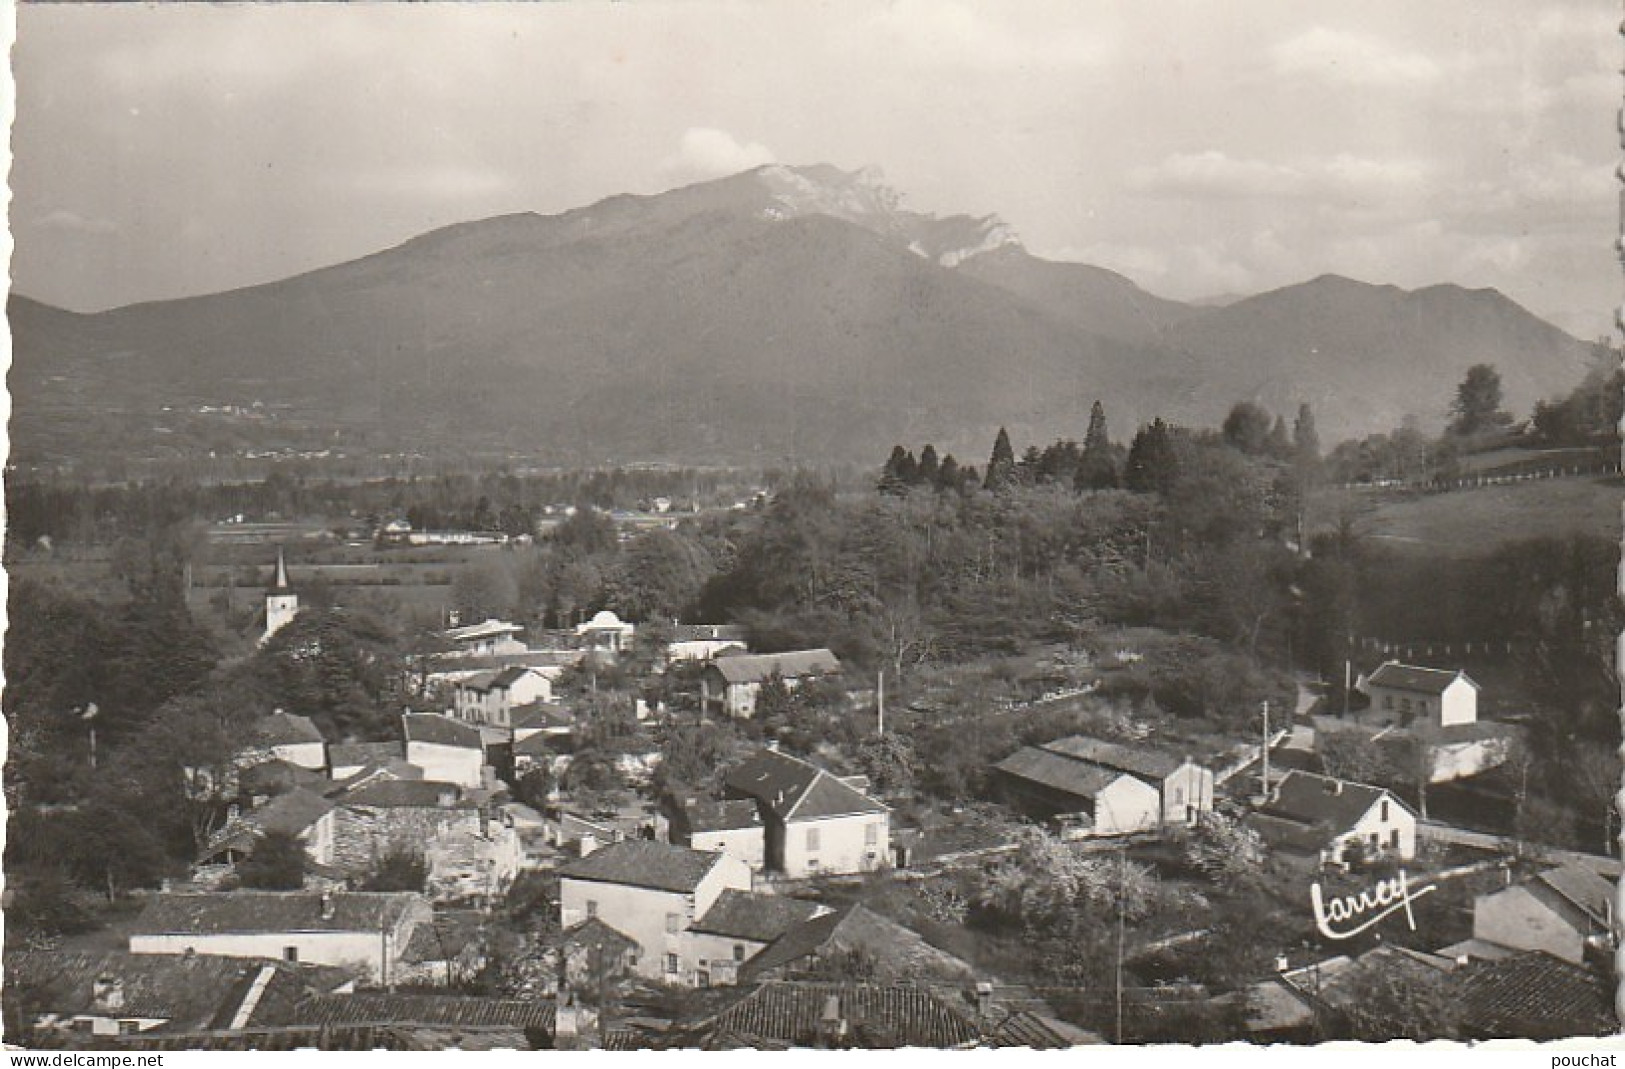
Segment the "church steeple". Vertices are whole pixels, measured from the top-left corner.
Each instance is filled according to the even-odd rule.
[[[297,594],[293,592],[288,576],[283,549],[279,545],[277,563],[273,583],[265,597],[265,630],[259,642],[268,641],[274,633],[292,620],[299,610]]]

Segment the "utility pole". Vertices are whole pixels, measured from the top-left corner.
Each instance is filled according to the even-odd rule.
[[[1119,847],[1118,930],[1115,971],[1115,1000],[1116,1006],[1115,1043],[1121,1047],[1123,1041],[1123,1011],[1124,1001],[1123,978],[1123,966],[1126,930],[1126,844]]]
[[[1270,766],[1269,762],[1270,736],[1270,703],[1266,698],[1262,703],[1262,719],[1263,733],[1261,751],[1261,767],[1262,795],[1267,804],[1270,794]]]
[[[877,735],[884,737],[885,725],[884,717],[885,711],[884,670],[883,667],[878,671],[877,682]]]

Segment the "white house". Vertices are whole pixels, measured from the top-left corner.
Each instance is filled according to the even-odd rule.
[[[634,624],[622,621],[614,611],[601,610],[589,620],[576,626],[577,637],[586,648],[613,653],[621,653],[631,648],[636,629]]]
[[[254,724],[251,731],[255,752],[261,752],[270,759],[280,759],[309,770],[323,770],[327,767],[326,746],[323,735],[310,718],[294,715],[278,709]]]
[[[753,798],[719,801],[675,793],[664,800],[663,807],[670,842],[697,850],[719,852],[743,861],[755,872],[762,871],[766,862],[766,830],[762,820],[759,805]]]
[[[527,653],[529,648],[518,638],[524,631],[522,626],[490,618],[480,623],[448,629],[442,635],[453,648],[447,656],[474,657],[490,657]]]
[[[478,672],[458,682],[454,689],[455,711],[457,716],[466,721],[499,727],[510,727],[510,713],[514,708],[537,702],[551,702],[553,695],[552,679],[541,670],[523,666],[510,666],[493,670]]]
[[[709,661],[725,651],[731,650],[743,652],[747,647],[744,628],[734,625],[706,624],[678,624],[666,651],[667,663]]]
[[[1253,815],[1252,825],[1272,848],[1315,856],[1320,864],[1342,864],[1359,858],[1392,857],[1406,861],[1415,858],[1417,817],[1412,810],[1386,789],[1301,771],[1291,771],[1282,779],[1273,798]]]
[[[429,901],[419,894],[346,892],[330,893],[238,891],[194,894],[157,893],[130,930],[129,950],[137,954],[189,954],[268,958],[351,968],[374,983],[387,984],[415,928],[433,921]]]
[[[1463,672],[1411,666],[1391,661],[1383,664],[1365,680],[1364,691],[1370,699],[1372,709],[1391,715],[1406,726],[1417,720],[1439,728],[1476,722],[1477,718],[1477,701],[1479,686]]]
[[[749,718],[754,714],[758,695],[763,684],[775,676],[782,680],[786,688],[794,690],[810,678],[840,674],[840,661],[827,648],[761,655],[733,654],[716,657],[705,668],[701,678],[702,709],[706,712],[738,718]]]
[[[829,906],[786,896],[728,890],[722,893],[708,910],[693,925],[689,934],[689,950],[701,975],[702,986],[726,985],[736,981],[740,967],[789,932],[816,918],[833,913]]]
[[[768,869],[796,878],[826,873],[846,874],[870,871],[887,865],[890,853],[890,810],[849,783],[808,762],[771,749],[763,749],[725,776],[725,797],[756,801],[765,831],[765,861]]]
[[[309,860],[319,865],[330,865],[333,858],[333,805],[321,795],[303,787],[297,787],[271,799],[265,805],[240,813],[234,806],[225,825],[213,835],[198,857],[201,863],[231,863],[252,855],[262,836],[273,832],[291,835],[302,845]]]
[[[726,890],[750,891],[752,873],[742,860],[646,840],[629,840],[608,845],[560,869],[560,927],[565,930],[594,917],[635,941],[640,949],[634,968],[642,976],[671,983],[695,984],[701,979],[690,930]]]
[[[1155,829],[1161,820],[1162,802],[1158,789],[1139,777],[1104,765],[1091,763],[1042,747],[1024,747],[992,767],[1001,792],[1013,806],[1037,820],[1057,820],[1064,828],[1089,836],[1111,836]]]
[[[1043,749],[1095,766],[1128,774],[1156,788],[1160,796],[1161,822],[1165,825],[1192,825],[1213,808],[1214,773],[1187,756],[1177,756],[1145,746],[1132,746],[1081,736],[1072,736],[1046,744]]]
[[[1543,951],[1576,965],[1585,962],[1588,948],[1611,954],[1616,923],[1614,884],[1587,865],[1572,863],[1544,870],[1529,879],[1474,899],[1473,939],[1513,949]]]
[[[454,783],[464,787],[481,787],[484,783],[483,769],[486,764],[484,741],[479,728],[456,719],[437,714],[408,712],[402,716],[407,762],[422,769],[426,780]]]

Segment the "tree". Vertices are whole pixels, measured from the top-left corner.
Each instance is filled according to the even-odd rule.
[[[362,883],[361,890],[375,892],[413,892],[422,893],[425,889],[428,876],[428,865],[423,855],[416,851],[397,847],[392,849],[378,860]]]
[[[1321,446],[1311,406],[1306,402],[1300,405],[1293,429],[1293,448],[1296,462],[1301,466],[1317,466],[1321,458]]]
[[[1272,423],[1270,415],[1263,407],[1252,402],[1243,401],[1234,405],[1224,421],[1222,428],[1222,435],[1225,442],[1250,457],[1264,455],[1269,451]]]
[[[1326,773],[1336,778],[1363,783],[1373,783],[1388,777],[1390,771],[1387,759],[1378,745],[1361,729],[1352,729],[1345,731],[1321,731],[1316,734],[1316,749]]]
[[[1586,747],[1575,751],[1571,769],[1574,784],[1589,814],[1595,814],[1602,833],[1603,853],[1612,857],[1616,851],[1615,828],[1618,816],[1617,799],[1621,789],[1621,769],[1618,753],[1607,749]]]
[[[914,783],[916,759],[913,745],[905,735],[895,732],[869,739],[858,747],[857,762],[878,792],[885,794],[912,791]]]
[[[997,490],[1011,485],[1016,479],[1016,459],[1010,439],[1006,429],[1002,426],[998,431],[983,483],[984,489]]]
[[[1346,1020],[1349,1038],[1362,1042],[1378,1043],[1401,1039],[1422,1041],[1458,1038],[1461,1007],[1446,977],[1421,964],[1385,961],[1380,964],[1356,963],[1354,975],[1346,980],[1338,1001],[1340,1015]]]
[[[1206,815],[1187,841],[1185,849],[1187,861],[1222,887],[1229,889],[1251,889],[1261,875],[1264,850],[1258,834],[1234,819],[1216,811]]]
[[[935,486],[941,467],[938,456],[932,444],[928,443],[922,449],[917,466],[915,484],[931,487]]]
[[[1079,490],[1099,490],[1116,488],[1119,481],[1117,463],[1109,437],[1105,413],[1101,402],[1096,400],[1093,404],[1082,452],[1074,477],[1074,487]]]
[[[1141,493],[1167,493],[1178,479],[1179,461],[1173,445],[1171,428],[1159,418],[1139,430],[1131,446],[1124,472],[1123,483],[1126,488]]]
[[[1459,436],[1466,436],[1504,427],[1512,422],[1512,416],[1503,410],[1502,383],[1500,374],[1492,365],[1478,364],[1470,368],[1457,390],[1456,397],[1451,409],[1454,418],[1449,430]]]
[[[240,861],[236,867],[236,872],[241,885],[246,888],[264,890],[296,890],[302,888],[306,863],[305,847],[293,834],[281,831],[268,831],[259,837],[250,856]]]
[[[958,491],[962,485],[962,478],[959,464],[952,454],[948,454],[943,459],[939,468],[935,484],[936,490],[949,490]]]

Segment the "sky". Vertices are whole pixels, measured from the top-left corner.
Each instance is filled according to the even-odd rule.
[[[1460,3],[1077,0],[804,0],[647,3],[284,5],[22,5],[17,14],[11,220],[15,290],[78,311],[235,288],[359,257],[441,225],[515,211],[556,213],[620,193],[652,193],[770,162],[878,168],[916,211],[1001,215],[1033,254],[1115,268],[1157,294],[1182,299],[1258,292],[1329,273],[1411,288],[1443,282],[1496,289],[1585,338],[1607,329],[1619,299],[1616,111],[1621,98],[1619,16],[1614,0]]]

